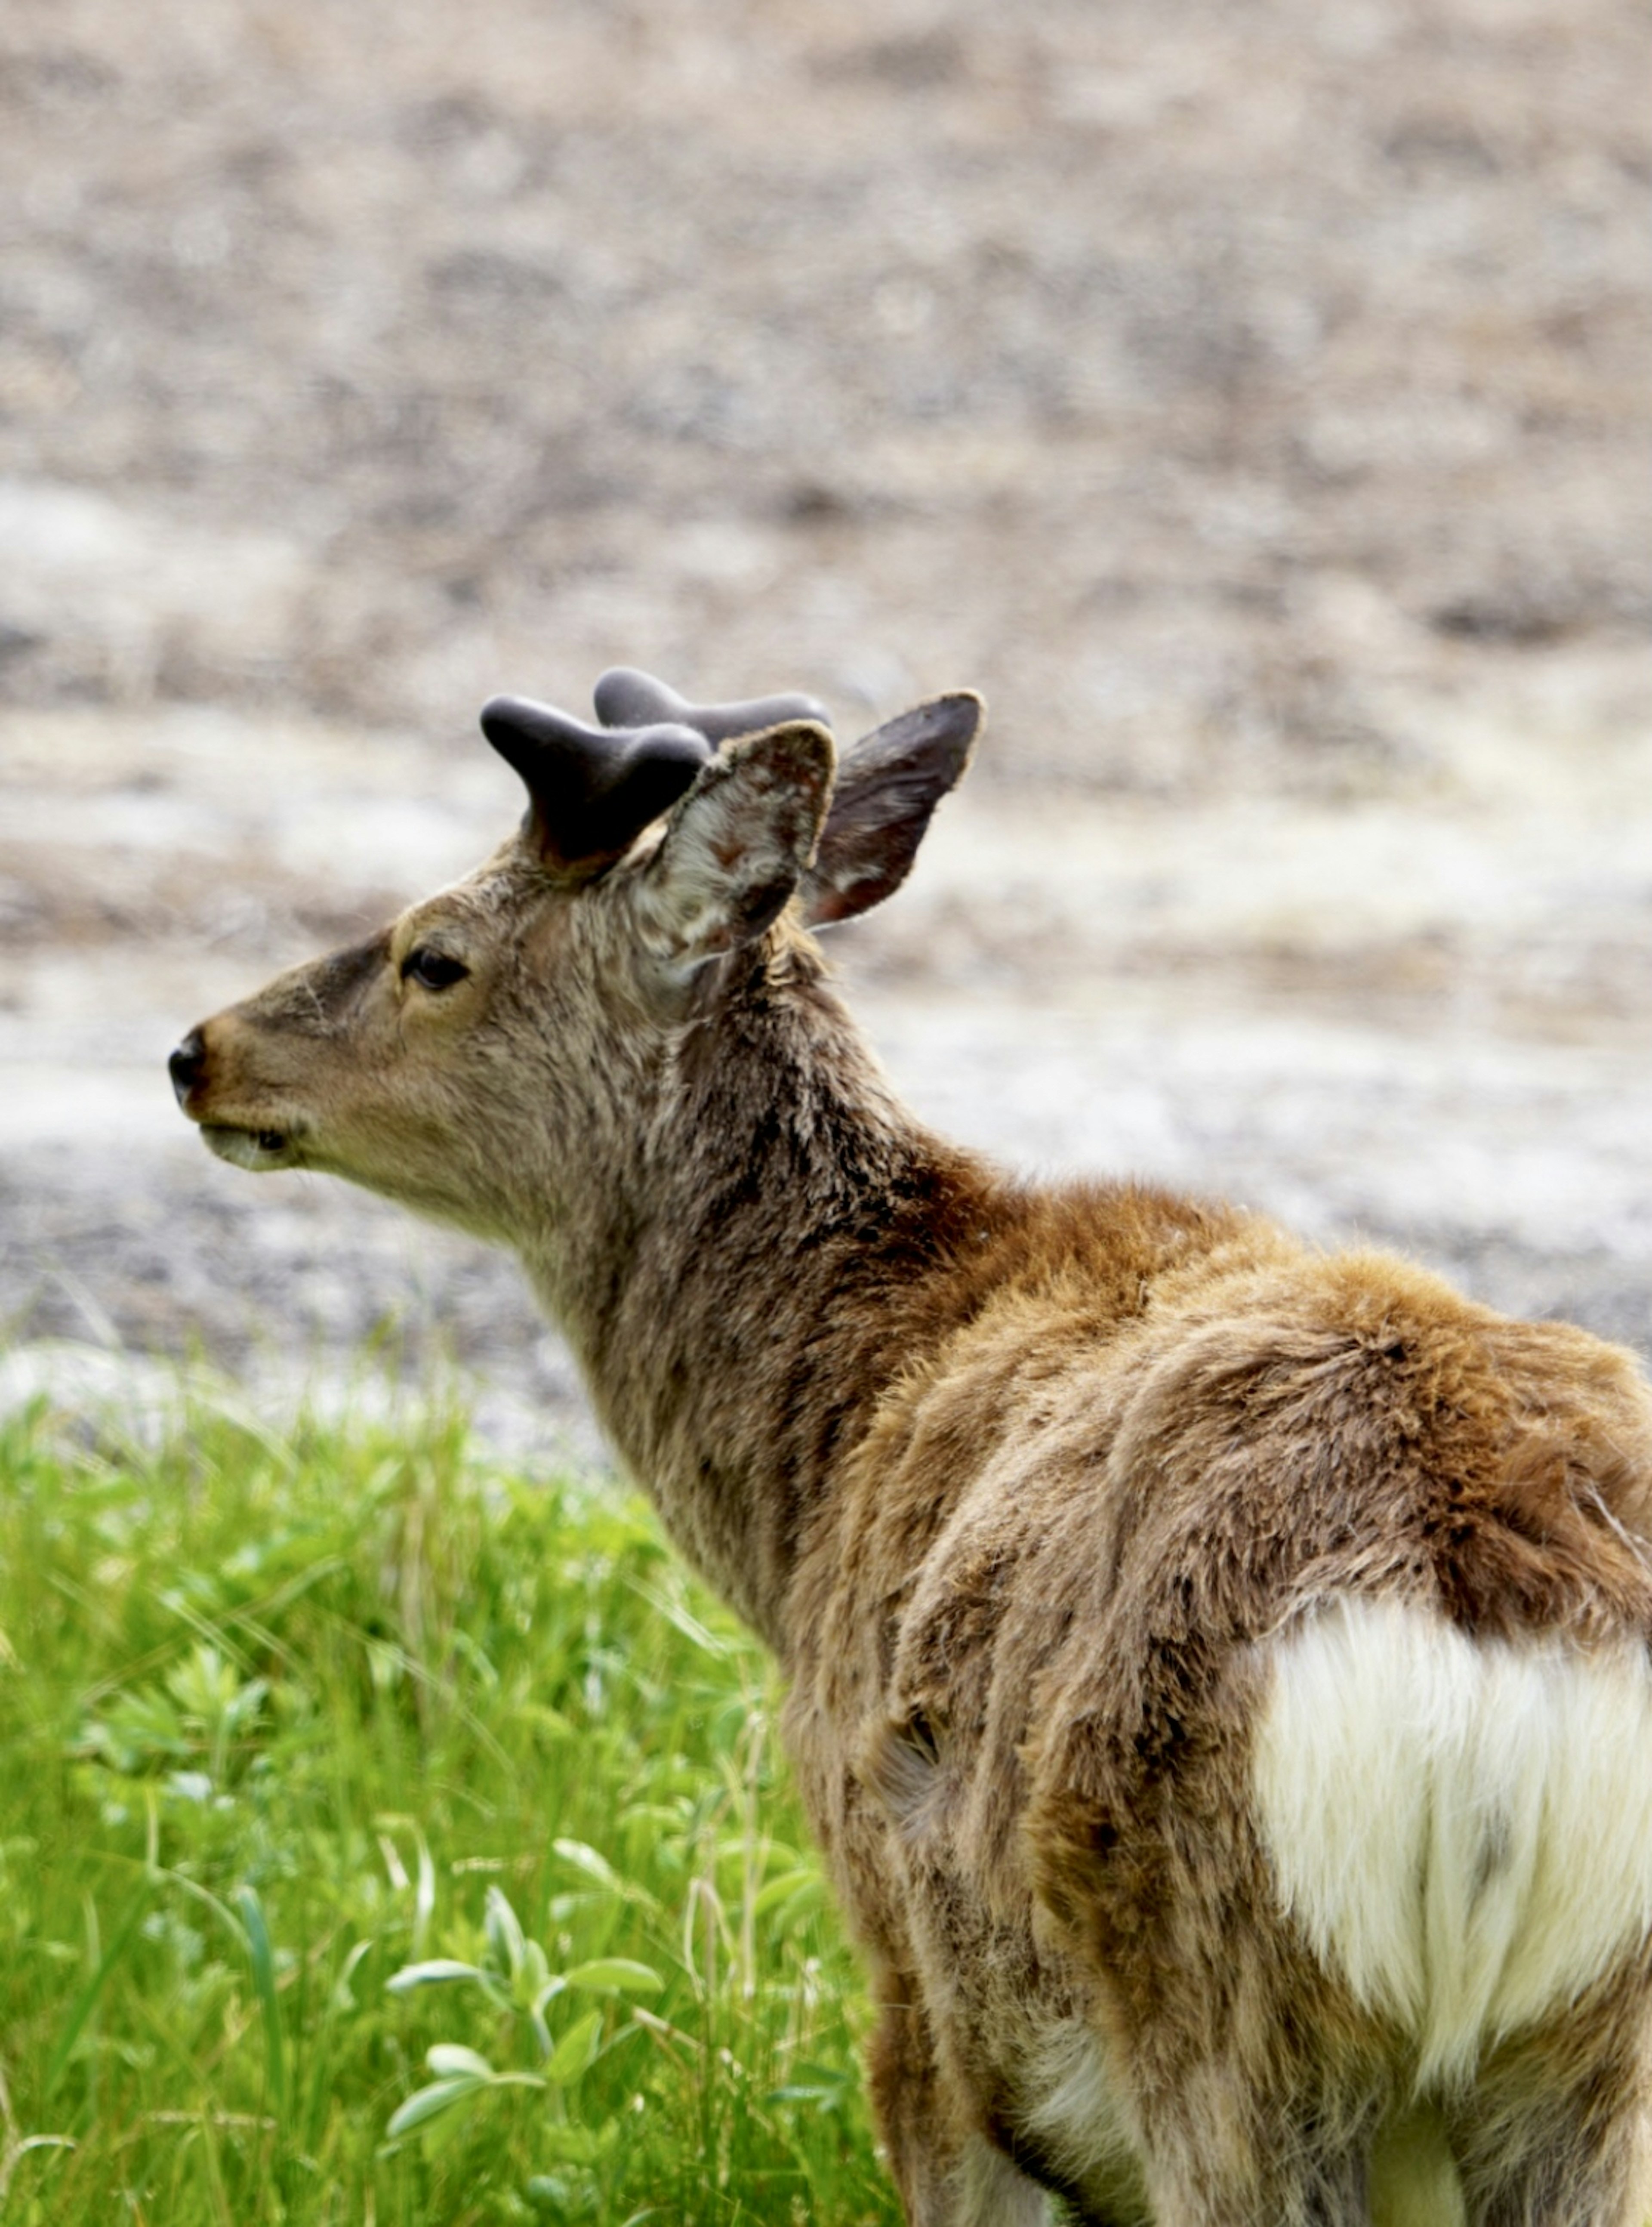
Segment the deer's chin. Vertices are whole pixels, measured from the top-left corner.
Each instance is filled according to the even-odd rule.
[[[202,1140],[215,1155],[233,1165],[252,1171],[264,1171],[293,1167],[302,1164],[295,1139],[290,1131],[276,1127],[257,1128],[216,1123],[201,1124]]]

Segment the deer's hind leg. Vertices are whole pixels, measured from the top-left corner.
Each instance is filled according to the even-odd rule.
[[[1559,2020],[1502,2046],[1483,2067],[1472,2092],[1451,2114],[1451,2135],[1463,2180],[1469,2227],[1641,2227],[1652,2205],[1652,2050],[1649,2046],[1646,1957],[1589,1991]]]
[[[1230,2089],[1231,2069],[1215,2057],[1158,2115],[1146,2141],[1146,2180],[1152,2217],[1159,2227],[1367,2227],[1370,2216],[1367,2163],[1370,2138],[1369,2114],[1344,2124],[1342,2112],[1271,2108]]]
[[[882,1975],[882,2009],[867,2051],[869,2096],[909,2227],[1048,2227],[1050,2209],[1044,2192],[976,2129],[938,2060],[931,2024],[915,1988],[903,1986],[888,1972]]]
[[[1321,1971],[1291,1934],[1245,1895],[1183,1876],[1183,1892],[1158,1903],[1155,1924],[1130,1931],[1121,1922],[1098,1953],[1110,2068],[1129,2104],[1155,2227],[1368,2227],[1371,2144],[1393,2101],[1393,2077],[1381,2039],[1338,1984]]]
[[[1600,2113],[1598,2098],[1575,2094],[1535,2100],[1527,2096],[1517,2115],[1493,2115],[1457,2147],[1469,2227],[1642,2227],[1648,2198],[1644,2128],[1638,2114]]]

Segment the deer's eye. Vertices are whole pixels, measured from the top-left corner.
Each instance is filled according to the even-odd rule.
[[[403,979],[412,979],[428,991],[441,991],[449,988],[467,977],[469,971],[462,962],[429,947],[418,947],[408,953],[402,964],[400,972]]]

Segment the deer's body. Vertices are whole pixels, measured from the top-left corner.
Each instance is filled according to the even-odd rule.
[[[179,1091],[227,1158],[333,1169],[511,1243],[580,1357],[603,1422],[687,1554],[775,1648],[791,1680],[788,1742],[883,2011],[871,2055],[875,2108],[914,2227],[1034,2227],[1053,2190],[1086,2222],[1224,2227],[1464,2217],[1483,2224],[1630,2222],[1644,2198],[1652,1968],[1652,1404],[1629,1357],[1572,1329],[1508,1322],[1380,1254],[1314,1255],[1263,1220],[1128,1186],[1030,1190],[929,1137],[887,1093],[787,898],[829,920],[893,886],[886,772],[847,764],[834,805],[826,737],[793,722],[722,750],[673,814],[589,867],[535,820],[470,882],[416,909],[376,944],[282,979],[184,1047]],[[956,764],[904,818],[911,846]]]

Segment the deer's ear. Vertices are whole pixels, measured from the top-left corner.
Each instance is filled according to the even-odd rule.
[[[985,716],[982,698],[966,690],[939,697],[897,717],[856,745],[842,764],[815,857],[800,884],[805,919],[811,927],[826,926],[856,916],[890,895],[905,879],[936,806],[963,775]]]
[[[831,792],[835,756],[830,732],[814,721],[789,721],[726,746],[701,769],[694,786],[673,814],[662,843],[642,872],[635,897],[643,935],[655,952],[673,964],[691,967],[757,936],[775,921],[797,888],[818,840]]]

